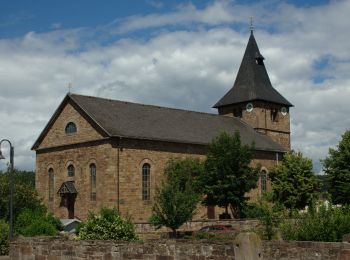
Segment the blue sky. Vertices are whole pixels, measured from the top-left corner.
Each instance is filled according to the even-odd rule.
[[[74,93],[98,96],[143,103],[217,113],[210,107],[232,87],[249,35],[249,17],[254,16],[255,35],[273,86],[295,106],[291,110],[292,147],[313,159],[315,171],[321,172],[320,160],[326,157],[329,147],[334,147],[338,142],[342,133],[350,127],[350,109],[348,105],[350,98],[350,37],[347,32],[350,27],[350,1],[275,1],[236,1],[232,0],[204,1],[162,1],[158,0],[98,1],[14,1],[3,0],[1,4],[0,15],[0,123],[0,137],[12,140],[15,146],[15,161],[18,168],[31,170],[35,168],[35,154],[30,148],[68,90],[68,82],[72,83]],[[4,162],[0,162],[0,169],[4,167]]]

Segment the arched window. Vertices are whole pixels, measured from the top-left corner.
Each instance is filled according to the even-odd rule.
[[[68,176],[70,177],[74,177],[75,175],[75,169],[73,165],[71,163],[67,168]]]
[[[267,174],[266,170],[262,170],[260,173],[260,179],[261,189],[261,193],[263,193],[267,192]]]
[[[66,126],[65,129],[65,133],[66,133],[68,134],[77,132],[77,130],[76,126],[73,122],[69,122]]]
[[[96,166],[95,164],[91,164],[90,167],[90,190],[91,194],[90,197],[91,201],[96,201]]]
[[[54,199],[54,172],[52,168],[51,167],[48,171],[48,197],[50,202],[52,202]]]
[[[142,167],[142,200],[150,200],[150,166],[148,163],[144,163]]]

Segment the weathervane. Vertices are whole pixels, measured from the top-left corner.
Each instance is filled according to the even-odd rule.
[[[250,30],[252,34],[254,30],[253,21],[253,16],[251,16],[250,19]]]
[[[69,89],[68,93],[71,93],[72,83],[69,82],[68,85],[68,91]]]

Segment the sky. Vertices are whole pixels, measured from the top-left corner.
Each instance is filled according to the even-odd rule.
[[[301,0],[295,1],[238,1],[230,0],[214,1],[198,0],[188,1],[130,0],[126,1],[106,0],[102,1],[84,0],[37,1],[2,0],[0,12],[0,139],[8,138],[15,148],[15,167],[24,170],[35,170],[35,152],[31,151],[31,147],[68,91],[68,83],[72,84],[72,92],[82,94],[135,102],[207,112],[216,113],[211,107],[232,87],[249,37],[250,17],[253,17],[255,37],[261,52],[273,86],[295,106],[291,110],[292,147],[313,160],[315,173],[323,172],[320,161],[327,156],[329,147],[336,147],[343,133],[350,128],[350,32],[350,1]],[[8,158],[8,144],[2,143],[3,154]],[[8,161],[1,160],[0,169],[4,169]]]

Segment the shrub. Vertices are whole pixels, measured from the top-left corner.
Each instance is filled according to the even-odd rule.
[[[90,212],[87,221],[82,223],[79,229],[79,234],[78,239],[85,240],[115,240],[134,241],[138,239],[135,230],[134,226],[130,219],[131,218],[124,219],[121,217],[117,209],[102,208],[99,214],[95,214]]]
[[[58,234],[58,230],[62,229],[62,225],[61,225],[60,221],[51,214],[46,214],[44,210],[33,211],[29,209],[24,209],[17,218],[15,223],[15,227],[16,233],[20,234],[24,236],[37,236],[42,235],[53,236]]]
[[[311,241],[319,241],[332,242],[341,241],[344,234],[350,233],[350,208],[348,207],[337,208],[327,207],[323,205],[317,210],[311,208],[307,213],[300,215],[293,221],[286,222],[281,225],[281,231],[283,239],[288,240]]]
[[[7,255],[9,251],[9,225],[5,221],[0,219],[0,255]]]

